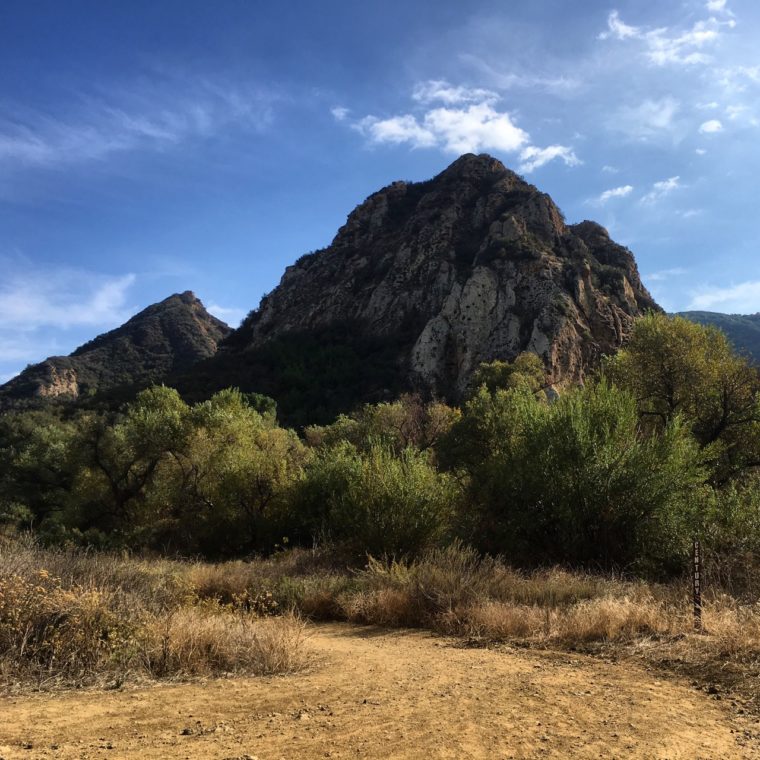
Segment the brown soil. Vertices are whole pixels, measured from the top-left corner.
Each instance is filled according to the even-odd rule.
[[[472,649],[422,631],[404,632],[331,624],[312,628],[313,663],[307,672],[284,677],[219,679],[203,683],[158,686],[119,691],[44,694],[0,699],[0,758],[176,758],[241,760],[245,758],[506,758],[760,758],[755,719],[732,712],[729,702],[629,663],[611,663],[588,656],[519,650]]]

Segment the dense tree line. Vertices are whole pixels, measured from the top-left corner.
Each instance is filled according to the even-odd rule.
[[[329,541],[353,558],[371,554],[408,555],[458,538],[524,567],[555,562],[589,567],[626,568],[661,576],[682,570],[692,536],[701,535],[726,558],[760,553],[760,382],[756,369],[733,352],[722,332],[681,320],[653,314],[637,321],[629,343],[582,386],[548,395],[541,363],[533,354],[481,366],[472,393],[460,409],[412,396],[364,407],[325,426],[311,426],[299,433],[279,426],[272,406],[261,397],[227,389],[191,406],[171,387],[148,388],[117,414],[60,410],[14,412],[0,416],[0,521],[5,531],[33,529],[45,540],[219,557],[273,551],[277,546]]]

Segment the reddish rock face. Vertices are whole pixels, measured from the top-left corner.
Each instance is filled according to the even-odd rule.
[[[396,182],[369,197],[352,212],[329,248],[303,257],[286,271],[278,287],[266,297],[233,338],[236,350],[253,350],[289,333],[323,329],[337,323],[353,323],[367,335],[398,336],[398,371],[407,375],[410,384],[455,399],[467,389],[474,369],[483,361],[514,358],[521,351],[534,351],[544,360],[553,384],[580,380],[601,355],[614,352],[624,340],[634,317],[657,306],[641,282],[632,253],[612,241],[604,228],[590,221],[568,226],[553,201],[489,155],[464,155],[431,181],[419,183]]]

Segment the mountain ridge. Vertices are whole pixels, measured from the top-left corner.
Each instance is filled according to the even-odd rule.
[[[468,392],[473,374],[482,361],[514,359],[520,352],[533,351],[544,361],[549,382],[558,386],[580,382],[605,354],[613,353],[624,343],[635,317],[659,308],[641,281],[632,252],[612,241],[606,229],[591,220],[569,225],[552,199],[490,155],[462,155],[432,179],[419,182],[396,181],[377,191],[353,209],[327,248],[304,255],[286,268],[280,282],[234,331],[212,316],[189,290],[148,307],[119,328],[94,339],[66,357],[50,357],[0,388],[0,399],[26,398],[72,400],[159,381],[174,385],[189,399],[197,400],[229,385],[275,398],[284,420],[297,425],[327,420],[362,403],[381,401],[409,391],[458,403]]]
[[[219,342],[231,332],[231,327],[207,312],[200,300],[190,290],[173,295],[142,310],[119,327],[97,336],[76,349],[67,356],[53,356],[29,367],[0,387],[0,403],[7,405],[24,400],[33,402],[48,399],[72,401],[125,388],[137,387],[165,380],[173,373],[189,370],[195,363],[214,354]]]

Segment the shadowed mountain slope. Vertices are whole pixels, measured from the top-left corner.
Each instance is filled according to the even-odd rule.
[[[170,374],[186,371],[199,361],[211,356],[217,351],[217,344],[232,331],[225,323],[208,313],[198,298],[190,291],[170,297],[143,310],[121,326],[100,336],[78,348],[69,356],[51,357],[38,364],[31,365],[15,378],[0,387],[0,404],[5,406],[48,399],[74,400],[112,392],[119,388],[144,386],[165,381]]]

